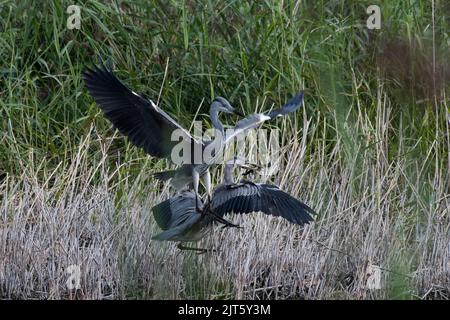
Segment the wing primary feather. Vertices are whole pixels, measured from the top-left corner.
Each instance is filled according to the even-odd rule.
[[[94,98],[104,112],[106,118],[124,135],[128,136],[130,142],[138,147],[143,148],[145,152],[153,156],[160,157],[170,157],[172,148],[180,141],[172,141],[171,136],[175,130],[180,130],[184,140],[192,144],[203,144],[195,139],[183,128],[165,112],[157,107],[153,102],[138,94],[131,90],[126,86],[115,76],[113,72],[108,70],[105,66],[101,65],[86,69],[83,73],[83,78],[89,92]]]
[[[300,106],[302,104],[304,93],[305,92],[301,91],[284,105],[280,108],[269,113],[268,116],[272,119],[281,116],[283,116],[289,113],[296,111]]]

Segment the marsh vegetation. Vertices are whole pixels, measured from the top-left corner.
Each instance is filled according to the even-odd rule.
[[[434,16],[430,2],[383,1],[381,30],[366,29],[366,1],[223,1],[88,1],[81,3],[81,30],[66,29],[68,1],[42,2],[0,2],[0,298],[99,299],[135,298],[376,299],[450,299],[450,140],[448,4],[434,0]],[[169,185],[153,181],[152,173],[168,167],[168,163],[147,156],[114,130],[83,86],[81,70],[96,63],[99,56],[111,58],[120,77],[133,89],[155,100],[189,129],[192,120],[207,120],[208,103],[215,95],[223,95],[247,113],[279,106],[300,89],[305,89],[304,107],[294,116],[271,124],[281,130],[282,171],[267,179],[311,206],[319,214],[313,224],[300,228],[280,219],[256,214],[231,220],[244,226],[242,230],[216,228],[199,246],[220,249],[217,253],[199,255],[179,251],[174,244],[150,240],[159,231],[149,209],[169,196]],[[80,286],[78,290],[67,287],[70,265],[80,266]],[[373,270],[380,273],[379,289],[369,285]],[[214,181],[220,181],[222,168],[214,170]]]

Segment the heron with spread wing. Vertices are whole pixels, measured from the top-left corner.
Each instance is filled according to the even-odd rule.
[[[172,141],[172,134],[176,130],[181,133],[184,141],[195,150],[204,150],[207,145],[215,151],[214,156],[220,156],[219,152],[223,145],[223,139],[218,139],[211,141],[205,141],[195,138],[171,117],[154,103],[126,87],[112,72],[105,67],[96,67],[88,69],[82,74],[88,90],[95,100],[99,104],[105,115],[120,132],[128,137],[133,144],[141,148],[150,155],[160,158],[170,158],[173,149],[180,141]],[[168,171],[156,174],[156,178],[164,180],[170,178],[176,189],[181,189],[189,183],[193,183],[195,192],[198,196],[198,188],[200,177],[204,177],[207,190],[211,188],[210,178],[208,168],[216,160],[213,156],[207,163],[196,164],[193,160],[181,166],[178,170]],[[213,127],[221,133],[225,131],[219,119],[220,112],[237,114],[243,116],[240,112],[233,107],[227,100],[221,97],[216,97],[209,108]]]
[[[233,128],[225,133],[223,125],[218,119],[217,113],[213,112],[210,112],[211,123],[212,123],[218,135],[218,139],[212,140],[214,142],[208,141],[203,144],[211,149],[211,144],[214,143],[213,154],[211,160],[207,160],[197,166],[200,172],[207,172],[205,181],[207,193],[210,198],[212,189],[211,185],[211,181],[208,169],[220,156],[226,145],[227,145],[235,139],[245,134],[248,130],[256,128],[265,122],[288,114],[297,110],[303,101],[303,92],[300,92],[279,109],[265,113],[254,113],[239,121],[236,124]],[[191,168],[189,164],[186,164],[177,169],[159,172],[154,175],[159,180],[163,181],[171,179],[172,184],[180,189],[180,186],[184,186],[191,181],[182,179],[181,177],[186,177]],[[194,176],[194,190],[198,196],[198,183]],[[224,98],[218,98],[225,100]]]
[[[219,119],[220,112],[237,114],[243,116],[240,112],[233,107],[225,98],[218,97],[213,100],[210,107],[210,114],[211,122],[216,131],[221,138],[210,141],[205,141],[195,138],[171,117],[154,103],[126,87],[107,67],[102,66],[88,69],[82,74],[88,90],[95,100],[99,104],[105,115],[120,132],[128,137],[133,144],[144,149],[146,153],[159,158],[170,158],[173,149],[180,141],[172,141],[172,135],[175,130],[182,133],[183,140],[191,146],[193,150],[199,150],[204,151],[207,146],[212,151],[213,156],[196,164],[192,155],[190,163],[185,163],[178,169],[156,173],[155,178],[162,180],[171,179],[171,184],[179,190],[192,183],[195,195],[194,200],[199,210],[198,193],[199,182],[202,177],[209,197],[212,190],[209,168],[220,156],[225,145],[235,137],[249,129],[255,128],[264,122],[294,111],[300,106],[303,100],[303,92],[300,93],[279,109],[266,114],[254,114],[238,122],[231,134],[225,135],[224,128]]]
[[[210,202],[203,204],[200,199],[195,199],[196,195],[191,191],[186,191],[158,204],[151,209],[159,227],[165,231],[153,237],[153,239],[163,241],[176,241],[180,242],[177,248],[202,252],[206,252],[206,249],[183,246],[183,242],[197,241],[203,238],[210,230],[215,221],[224,222],[217,220],[228,214],[246,214],[256,212],[261,212],[269,215],[282,217],[292,223],[302,226],[311,222],[315,213],[310,207],[273,185],[269,184],[260,184],[245,180],[238,183],[233,182],[232,172],[235,164],[248,170],[246,166],[239,161],[226,163],[224,171],[224,182],[215,188]],[[196,201],[200,202],[201,211],[196,209]],[[225,220],[224,226],[238,226],[229,223]]]

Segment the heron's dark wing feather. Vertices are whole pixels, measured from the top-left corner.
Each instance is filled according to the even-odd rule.
[[[243,213],[261,212],[275,216],[280,216],[293,223],[303,225],[313,220],[310,214],[315,214],[313,210],[298,200],[273,185],[263,184],[255,184],[251,182],[243,182],[238,184],[224,185],[218,187],[214,192],[211,204],[212,209],[218,214],[222,216],[228,213]]]
[[[211,206],[216,213],[222,216],[227,213],[234,212],[239,213],[235,210],[240,209],[239,198],[244,197],[250,197],[259,191],[257,185],[250,183],[229,184],[222,185],[216,188],[213,195],[211,202]]]
[[[94,67],[83,72],[83,77],[88,90],[98,104],[99,104],[105,115],[120,132],[128,137],[133,144],[144,149],[144,151],[153,156],[160,157],[169,157],[172,149],[179,141],[171,141],[171,135],[174,130],[179,130],[180,134],[185,141],[191,144],[202,144],[195,139],[166,113],[155,105],[152,101],[144,98],[128,88],[110,71],[104,67]]]
[[[262,185],[260,186],[266,190],[273,190],[271,191],[279,194],[284,195],[285,199],[289,199],[291,200],[290,203],[294,202],[296,204],[302,208],[304,210],[311,214],[316,215],[317,213],[307,205],[303,203],[295,198],[291,196],[277,187],[273,185],[267,184],[260,184]]]
[[[289,113],[296,111],[301,105],[303,101],[304,92],[303,91],[299,93],[280,108],[269,113],[268,116],[272,119],[281,116],[283,116]]]
[[[229,143],[235,138],[243,134],[248,130],[256,128],[262,124],[266,121],[271,120],[277,117],[282,116],[295,111],[301,106],[303,99],[303,91],[299,93],[280,108],[271,112],[267,114],[262,113],[258,113],[252,114],[245,118],[237,122],[235,126],[232,130],[227,130],[225,137],[225,144]]]
[[[247,213],[260,211],[261,207],[259,199],[259,193],[260,191],[258,185],[248,182],[220,186],[215,189],[212,199],[211,206],[216,213],[222,216],[228,213]]]
[[[303,224],[308,223],[313,220],[311,216],[316,214],[310,207],[293,197],[281,190],[277,187],[272,185],[266,184],[262,184],[261,187],[266,197],[272,199],[276,201],[276,206],[281,215],[289,221],[299,224]]]

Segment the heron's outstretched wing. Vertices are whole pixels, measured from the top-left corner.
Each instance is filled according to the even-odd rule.
[[[300,92],[279,109],[271,111],[268,115],[271,119],[273,119],[277,117],[283,116],[287,114],[295,111],[299,108],[303,101],[304,94],[303,90],[302,92]]]
[[[261,212],[275,216],[280,216],[293,223],[301,225],[306,224],[313,220],[310,214],[316,214],[313,210],[303,203],[273,185],[263,184],[256,184],[248,181],[240,183],[232,184],[227,184],[217,187],[213,195],[211,202],[211,207],[217,214],[222,216],[228,213],[244,213]]]
[[[249,116],[241,120],[236,123],[235,127],[230,130],[227,130],[225,136],[225,142],[223,143],[228,144],[234,138],[244,133],[248,130],[253,129],[257,127],[266,121],[271,119],[270,117],[261,113],[255,113],[257,114],[252,114]]]
[[[232,139],[242,134],[246,131],[257,127],[266,121],[282,116],[295,111],[299,108],[302,103],[304,94],[303,91],[299,93],[280,108],[269,113],[256,113],[249,116],[237,122],[236,126],[231,130],[227,130],[225,138],[225,144],[229,143]]]
[[[86,85],[90,93],[98,104],[99,104],[105,115],[120,132],[128,137],[133,144],[144,149],[144,151],[153,156],[170,158],[172,148],[180,141],[171,141],[172,132],[179,129],[180,135],[185,141],[191,144],[201,144],[201,142],[195,139],[172,118],[166,113],[155,105],[152,101],[144,98],[128,88],[110,71],[105,67],[95,67],[92,69],[88,69],[82,73]]]

